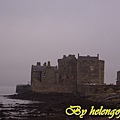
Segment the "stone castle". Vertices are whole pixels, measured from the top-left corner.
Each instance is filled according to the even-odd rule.
[[[65,55],[64,54],[62,59],[58,59],[58,67],[56,66],[51,66],[50,61],[46,64],[46,61],[42,66],[40,62],[36,62],[38,63],[36,65],[32,65],[31,70],[31,87],[32,91],[39,92],[57,92],[62,93],[67,92],[65,93],[77,92],[81,92],[81,88],[83,92],[85,88],[85,90],[87,89],[82,86],[97,86],[104,85],[104,62],[103,60],[99,60],[99,54],[96,56],[79,56],[79,54],[78,53],[78,58],[75,57],[75,55],[69,55],[67,56]]]

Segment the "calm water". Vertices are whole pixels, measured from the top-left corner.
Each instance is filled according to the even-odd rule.
[[[2,104],[6,106],[7,105],[21,104],[24,104],[33,103],[33,101],[25,100],[11,99],[4,96],[5,95],[11,95],[16,94],[15,90],[16,92],[16,87],[0,87],[0,104]]]
[[[23,100],[15,99],[11,99],[4,96],[5,95],[9,95],[16,94],[15,91],[15,87],[0,87],[0,105],[3,105],[1,106],[0,107],[0,111],[4,111],[2,112],[7,116],[11,118],[18,118],[20,116],[27,116],[27,114],[29,111],[29,109],[27,107],[28,104],[37,103],[39,102],[35,101]],[[2,117],[3,116],[0,116],[0,120]],[[4,118],[7,119],[7,117]]]

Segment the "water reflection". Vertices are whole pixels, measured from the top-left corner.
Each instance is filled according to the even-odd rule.
[[[11,99],[6,97],[2,95],[0,95],[0,104],[3,104],[4,107],[13,106],[21,104],[26,104],[37,103],[37,101],[23,100],[15,99]]]
[[[14,99],[10,99],[6,97],[5,97],[2,95],[0,95],[0,105],[1,103],[0,108],[0,110],[4,115],[6,117],[0,116],[0,118],[7,118],[5,119],[10,118],[16,118],[16,119],[24,117],[28,117],[32,115],[33,116],[34,114],[29,115],[31,114],[29,113],[36,113],[39,111],[37,110],[38,106],[34,103],[40,103],[36,101],[22,100]],[[39,115],[40,114],[36,115],[39,116]]]
[[[24,118],[27,117],[34,116],[33,112],[34,113],[39,113],[38,109],[36,108],[38,108],[38,104],[40,104],[40,102],[27,100],[11,99],[5,96],[6,95],[10,95],[15,94],[15,87],[0,87],[0,119],[2,118],[7,119],[11,118],[12,119],[23,119],[24,116]],[[39,116],[39,115],[40,114],[36,115]],[[30,114],[31,113],[33,114]]]

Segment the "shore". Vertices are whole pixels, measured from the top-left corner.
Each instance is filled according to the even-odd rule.
[[[79,116],[78,115],[74,115],[68,116],[65,111],[67,111],[65,110],[71,106],[69,105],[76,106],[81,106],[82,109],[87,109],[89,112],[91,108],[91,106],[95,106],[96,110],[98,108],[100,108],[100,106],[104,106],[106,108],[114,107],[109,105],[109,106],[104,103],[92,101],[88,100],[86,96],[82,95],[79,93],[70,94],[66,93],[62,94],[58,93],[50,93],[42,94],[44,93],[39,93],[25,92],[27,93],[23,93],[15,95],[11,95],[7,96],[8,98],[17,99],[28,100],[32,101],[36,101],[36,103],[21,104],[17,104],[13,107],[9,106],[9,110],[5,110],[5,109],[0,111],[0,115],[3,120],[9,119],[13,118],[11,119],[17,120],[15,119],[28,120],[80,120]],[[85,120],[108,120],[110,119],[106,116],[90,116],[89,117],[88,112],[84,117]],[[14,115],[9,114],[9,113],[14,112]],[[4,114],[5,113],[6,113],[8,114]],[[1,106],[2,108],[2,105]]]

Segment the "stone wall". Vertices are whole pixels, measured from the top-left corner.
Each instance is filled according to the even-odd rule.
[[[77,65],[77,84],[79,85],[94,84],[104,84],[104,61],[100,60],[99,61],[99,57],[92,57],[88,56],[84,57],[82,56],[78,56]]]
[[[43,83],[52,84],[56,83],[56,71],[52,68],[54,67],[48,66],[42,71],[41,78],[41,82]]]
[[[83,94],[92,94],[98,92],[98,91],[102,93],[102,92],[112,88],[114,91],[120,90],[120,86],[116,85],[78,85],[77,87],[77,91]]]
[[[69,85],[77,84],[77,67],[76,67],[77,65],[77,61],[74,55],[69,55],[67,58],[64,54],[64,57],[62,59],[58,59],[58,68],[59,78],[59,82],[60,84]]]
[[[22,84],[16,86],[16,93],[21,93],[31,91],[31,85],[20,85]]]
[[[38,79],[37,81],[36,79],[31,87],[32,91],[37,92],[45,92],[43,93],[50,92],[63,93],[69,93],[76,92],[76,86],[74,85],[69,85],[69,86],[61,84],[49,84],[39,83]]]
[[[99,60],[99,83],[103,85],[104,83],[104,68],[105,64],[104,66],[105,62],[103,60]]]
[[[78,85],[77,87],[77,91],[83,94],[90,94],[94,93],[98,90],[100,90],[104,89],[104,85]]]

